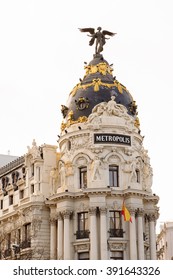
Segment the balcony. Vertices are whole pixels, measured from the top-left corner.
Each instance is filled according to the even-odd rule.
[[[4,251],[4,256],[5,258],[10,257],[11,257],[11,252],[12,254],[11,248],[9,248]]]
[[[89,230],[80,230],[76,231],[76,239],[80,239],[89,238]]]
[[[111,237],[115,237],[122,238],[123,236],[123,229],[111,229],[109,230],[110,236]]]
[[[31,240],[30,239],[22,241],[20,246],[22,250],[23,249],[30,248],[31,246]]]

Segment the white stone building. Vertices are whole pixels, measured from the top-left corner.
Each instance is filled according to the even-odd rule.
[[[172,244],[173,236],[173,222],[165,222],[160,228],[160,232],[157,236],[157,240],[156,238],[157,244],[157,258],[160,260],[173,260],[173,242]]]
[[[0,241],[1,259],[63,259],[67,260],[86,259],[96,260],[111,259],[135,260],[140,259],[156,259],[156,242],[155,227],[158,216],[158,196],[152,193],[152,170],[148,154],[143,145],[143,138],[140,131],[136,104],[128,90],[112,76],[113,70],[101,54],[95,54],[92,60],[85,68],[86,72],[83,79],[71,92],[66,105],[62,105],[63,120],[58,142],[59,146],[44,145],[37,147],[35,140],[26,154],[0,169]],[[121,211],[124,202],[131,215],[132,222],[124,221]]]

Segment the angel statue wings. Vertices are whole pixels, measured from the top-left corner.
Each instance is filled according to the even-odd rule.
[[[102,28],[100,27],[98,27],[96,32],[94,28],[80,28],[78,29],[82,32],[87,32],[91,34],[92,35],[87,35],[92,38],[91,39],[89,42],[89,45],[92,46],[96,40],[95,50],[95,54],[101,54],[99,53],[103,51],[103,46],[105,45],[106,41],[106,39],[110,39],[105,37],[107,36],[105,35],[112,36],[113,36],[117,33],[113,33],[111,32],[106,30],[102,30]]]

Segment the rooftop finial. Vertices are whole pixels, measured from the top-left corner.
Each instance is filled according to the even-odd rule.
[[[106,39],[110,39],[105,37],[106,35],[111,36],[113,36],[117,33],[113,33],[109,31],[105,30],[101,31],[102,28],[100,27],[97,28],[98,32],[97,30],[96,32],[94,28],[80,28],[78,29],[82,32],[88,32],[92,35],[87,35],[92,38],[91,39],[89,42],[89,44],[91,47],[94,43],[96,39],[95,54],[101,54],[99,53],[103,51],[103,46],[105,45],[106,41]]]

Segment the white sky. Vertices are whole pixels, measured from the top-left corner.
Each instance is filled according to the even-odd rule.
[[[172,125],[173,87],[172,83],[173,49],[173,31],[172,0],[89,0],[85,1],[73,0],[0,0],[0,7],[0,143],[0,154],[7,154],[10,149],[10,154],[20,156],[27,152],[27,146],[31,144],[34,137],[38,145],[46,143],[56,145],[57,136],[60,132],[60,126],[62,119],[60,110],[61,104],[65,104],[69,93],[84,75],[84,61],[91,62],[95,48],[88,45],[89,39],[85,33],[81,33],[77,28],[91,27],[96,28],[100,26],[104,29],[118,33],[106,43],[103,53],[105,59],[110,63],[114,64],[114,74],[121,83],[125,85],[137,102],[141,128],[141,134],[145,136],[144,147],[148,149],[154,174],[153,187],[153,192],[160,196],[160,213],[159,224],[166,221],[173,220],[172,201],[172,167],[173,151],[171,146],[172,142]]]

